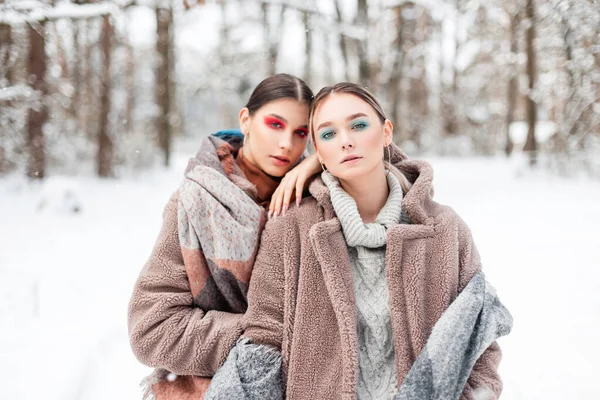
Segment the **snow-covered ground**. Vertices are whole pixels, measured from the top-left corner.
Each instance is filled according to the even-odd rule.
[[[116,181],[100,181],[90,178],[62,179],[50,178],[46,187],[33,187],[16,178],[0,179],[0,373],[2,379],[2,399],[84,400],[101,399],[137,399],[142,396],[138,383],[149,370],[138,364],[129,349],[126,324],[126,308],[135,278],[149,254],[160,227],[162,207],[179,182],[186,159],[180,155],[168,171],[155,171]],[[523,172],[520,162],[501,159],[434,159],[436,200],[453,206],[470,225],[484,262],[485,271],[515,318],[513,333],[500,341],[504,354],[500,370],[506,384],[503,399],[600,399],[600,387],[596,377],[600,352],[597,339],[600,326],[600,264],[598,254],[600,246],[600,184],[583,179],[567,180],[540,173]],[[72,192],[65,206],[62,196],[65,192]],[[79,213],[68,212],[75,207],[81,208]]]

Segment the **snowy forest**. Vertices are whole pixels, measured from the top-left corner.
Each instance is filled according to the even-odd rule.
[[[217,130],[239,127],[238,114],[255,86],[267,76],[284,71],[305,79],[316,93],[321,87],[348,80],[364,85],[380,99],[394,126],[394,140],[409,156],[432,164],[436,202],[452,207],[468,225],[480,254],[483,272],[515,319],[512,333],[498,341],[503,353],[499,370],[504,386],[502,400],[600,399],[598,379],[600,312],[600,272],[598,254],[600,221],[600,0],[0,0],[0,356],[1,398],[63,400],[142,399],[140,383],[152,370],[135,358],[128,339],[127,310],[136,280],[152,252],[163,223],[165,204],[181,184],[186,166],[204,137]]]
[[[448,0],[444,1],[340,0],[305,1],[261,0],[88,0],[0,0],[0,175],[13,171],[40,179],[49,174],[89,171],[103,177],[119,176],[120,171],[169,163],[176,138],[198,138],[215,130],[237,126],[237,112],[260,79],[278,72],[289,72],[304,78],[315,92],[322,86],[345,80],[359,82],[380,97],[395,126],[395,141],[410,154],[469,155],[526,154],[531,162],[567,175],[582,171],[600,178],[600,6],[596,0]]]

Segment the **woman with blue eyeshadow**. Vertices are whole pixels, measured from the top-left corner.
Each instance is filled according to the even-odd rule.
[[[376,98],[362,87],[349,82],[322,89],[316,96],[309,113],[309,128],[323,173],[308,186],[312,197],[277,220],[269,222],[263,234],[248,294],[248,310],[244,319],[244,333],[212,381],[205,399],[272,399],[305,400],[324,399],[445,400],[498,399],[503,387],[497,370],[501,355],[496,339],[512,330],[512,318],[483,276],[480,259],[468,226],[452,209],[433,201],[433,171],[428,163],[410,159],[392,143],[393,127]]]

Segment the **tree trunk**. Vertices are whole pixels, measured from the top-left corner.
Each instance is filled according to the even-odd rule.
[[[13,43],[12,38],[12,30],[10,25],[6,24],[0,24],[0,64],[2,69],[5,74],[6,83],[10,86],[13,82],[12,81],[12,71],[10,63],[12,46]],[[0,81],[0,88],[2,85]]]
[[[83,22],[79,29],[83,29],[85,34],[81,36],[84,49],[84,59],[82,63],[83,69],[83,77],[84,81],[82,93],[79,97],[82,99],[81,104],[76,107],[79,107],[80,123],[87,137],[93,140],[96,132],[93,128],[96,122],[93,117],[93,111],[97,105],[95,103],[96,95],[94,88],[94,69],[92,39],[93,22],[91,19]]]
[[[427,129],[428,115],[429,111],[428,100],[429,95],[427,83],[426,70],[426,57],[422,55],[407,58],[405,53],[404,62],[408,64],[404,69],[408,69],[410,72],[408,79],[409,87],[407,91],[407,100],[403,102],[406,103],[404,125],[406,126],[405,133],[405,137],[413,143],[417,148],[421,148],[423,130]],[[405,39],[407,47],[406,52],[410,52],[415,48],[423,44],[423,38],[425,38],[429,29],[429,16],[424,12],[419,13],[419,8],[414,4],[410,3],[406,5],[406,10],[415,15],[415,18],[406,18],[404,21],[404,31],[409,34]]]
[[[348,52],[348,48],[346,35],[341,31],[339,37],[339,45],[343,60],[344,64],[344,69],[343,77],[344,75],[344,80],[348,81],[350,80],[348,71],[349,65]],[[343,22],[339,0],[335,0],[336,18],[337,23],[341,30]]]
[[[510,51],[513,56],[513,60],[510,66],[510,74],[507,97],[507,109],[505,135],[505,152],[507,157],[511,155],[513,150],[514,145],[510,135],[510,128],[514,120],[514,115],[516,106],[518,91],[518,75],[516,57],[518,50],[518,41],[517,30],[519,23],[518,13],[511,18],[510,31]]]
[[[444,45],[444,21],[440,21],[435,25],[439,30],[439,35],[436,39],[439,43],[439,47],[438,71],[439,76],[438,91],[438,110],[437,108],[439,125],[439,137],[441,138],[446,135],[445,128],[445,90],[445,78],[444,76],[445,72],[444,51],[443,53]]]
[[[446,105],[448,108],[446,130],[448,134],[455,135],[459,133],[459,119],[457,103],[458,99],[458,88],[459,72],[457,66],[457,57],[460,50],[458,28],[459,30],[459,21],[458,18],[455,22],[454,41],[454,46],[455,46],[452,64],[452,84],[450,93]],[[461,8],[461,2],[458,0],[456,1],[457,13]]]
[[[103,73],[101,85],[100,112],[100,122],[98,138],[97,171],[99,177],[110,177],[114,175],[113,168],[114,145],[111,133],[109,131],[109,115],[111,106],[110,99],[111,77],[110,71],[111,63],[112,39],[112,29],[110,15],[103,16],[102,41],[102,49],[104,65],[103,66]]]
[[[535,134],[537,119],[537,105],[531,96],[534,89],[536,81],[536,57],[534,45],[535,45],[536,24],[535,17],[534,0],[527,0],[526,10],[526,14],[529,21],[529,26],[526,33],[527,61],[527,69],[529,93],[527,99],[527,114],[528,130],[527,139],[523,150],[529,153],[530,157],[530,165],[536,165],[537,145]]]
[[[266,3],[262,3],[261,5],[263,24],[264,45],[267,50],[267,63],[266,68],[267,76],[272,76],[276,74],[277,68],[278,52],[282,35],[282,31],[284,26],[284,22],[286,7],[284,4],[280,5],[281,8],[278,22],[274,24],[270,21],[269,14],[270,8],[274,5]]]
[[[576,97],[577,91],[577,84],[572,62],[573,58],[572,38],[572,31],[567,20],[567,17],[563,16],[561,19],[561,23],[563,31],[563,38],[565,49],[565,56],[566,60],[565,67],[569,80],[569,94],[565,102],[563,113],[563,118],[568,115],[569,108],[577,103]],[[577,125],[574,120],[573,122],[569,121],[570,125],[569,132],[564,132],[570,136],[575,134],[577,131]]]
[[[419,63],[419,77],[410,79],[409,102],[409,113],[412,117],[409,123],[409,139],[419,148],[421,148],[422,140],[421,136],[425,128],[424,124],[429,114],[428,99],[429,95],[426,83],[425,62],[424,58],[415,60]]]
[[[459,73],[457,66],[457,56],[460,49],[459,26],[461,22],[460,19],[462,12],[463,1],[459,0],[455,0],[456,16],[454,23],[453,42],[454,40],[454,52],[452,62],[450,66],[445,65],[451,72],[453,82],[449,83],[442,77],[442,88],[441,103],[444,134],[449,135],[454,135],[458,134],[460,121],[459,114],[459,109],[457,105],[458,100],[458,86]],[[442,55],[444,50],[444,36],[442,31],[441,43],[442,45],[441,49]]]
[[[262,15],[263,35],[264,45],[267,50],[267,55],[266,70],[267,76],[271,76],[275,74],[276,68],[276,58],[277,54],[271,51],[272,50],[271,41],[271,27],[269,19],[269,9],[270,5],[266,3],[262,3],[261,6]]]
[[[76,133],[79,134],[81,129],[79,116],[82,86],[82,69],[81,65],[82,61],[81,52],[81,35],[79,25],[80,27],[79,21],[75,20],[73,22],[73,51],[72,82],[74,90],[70,106],[70,113],[75,122],[76,129]]]
[[[126,100],[123,130],[127,133],[132,133],[135,129],[134,123],[135,95],[135,75],[136,67],[134,46],[130,41],[126,40],[125,72]],[[125,17],[129,27],[132,25],[134,21],[130,13],[126,13]],[[131,32],[131,28],[129,28],[127,32]]]
[[[357,50],[359,61],[359,83],[368,88],[370,84],[370,69],[368,55],[368,7],[367,0],[357,0],[357,16],[356,21],[359,27],[365,30],[367,35],[363,40],[359,40],[357,46]]]
[[[303,77],[305,82],[310,86],[312,79],[311,73],[312,59],[312,37],[310,23],[310,14],[307,12],[303,12],[302,17],[304,27],[305,31],[305,57],[304,72]]]
[[[0,81],[0,88],[5,84],[12,86],[12,77],[10,61],[10,55],[12,48],[12,41],[11,26],[6,24],[0,24],[0,66],[2,66],[6,81],[3,83]],[[5,133],[0,131],[0,174],[6,172],[9,167],[9,163],[7,159],[7,153],[4,147],[5,139]],[[2,104],[0,107],[10,107],[10,104]],[[0,79],[3,77],[0,74]]]
[[[160,110],[157,122],[159,145],[163,153],[164,166],[169,166],[170,162],[171,143],[173,132],[173,128],[171,123],[172,99],[172,87],[171,82],[172,62],[172,33],[173,13],[170,6],[167,8],[156,8],[157,32],[157,37],[156,50],[159,57],[159,61],[156,73],[156,92],[157,102]]]
[[[405,138],[403,134],[403,124],[401,120],[401,97],[402,91],[400,85],[403,76],[404,56],[404,37],[404,21],[402,17],[402,13],[403,7],[401,6],[396,9],[397,33],[395,41],[395,54],[389,85],[392,107],[392,120],[395,127],[394,132],[394,142],[400,145]]]
[[[45,157],[45,144],[43,130],[44,125],[47,119],[47,110],[45,105],[47,90],[47,86],[45,80],[45,76],[47,64],[47,57],[45,51],[45,29],[44,24],[37,24],[34,26],[29,24],[29,38],[30,44],[28,60],[28,73],[29,79],[32,89],[40,92],[40,102],[29,109],[28,120],[28,134],[27,141],[28,155],[27,176],[32,179],[43,179],[45,175],[46,160]]]
[[[132,44],[128,42],[126,52],[127,52],[126,59],[126,70],[125,74],[127,99],[126,101],[124,121],[124,130],[129,133],[135,131],[134,122],[135,96],[135,73],[136,67],[134,49]]]
[[[221,17],[220,21],[218,50],[217,51],[219,62],[222,65],[228,65],[232,59],[230,49],[232,45],[230,37],[231,26],[230,28],[231,21],[230,14],[228,11],[226,0],[218,0],[217,3],[219,4]],[[216,91],[215,98],[215,103],[218,104],[220,125],[223,126],[231,126],[233,122],[232,115],[232,107],[230,103],[230,96],[225,84],[219,83],[220,88]],[[237,123],[237,118],[235,120]]]

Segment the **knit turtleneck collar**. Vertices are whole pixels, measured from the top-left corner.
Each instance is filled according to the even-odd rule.
[[[327,171],[324,171],[321,176],[323,181],[329,189],[332,205],[339,220],[348,246],[352,247],[361,246],[371,248],[383,247],[386,243],[386,230],[393,225],[401,222],[405,223],[408,222],[407,216],[403,215],[402,208],[403,191],[397,178],[391,173],[386,173],[387,182],[389,189],[389,197],[373,223],[365,224],[361,218],[355,201],[348,193],[344,191],[338,179],[336,178]]]
[[[243,154],[243,147],[239,149],[236,159],[238,165],[246,177],[252,184],[256,186],[257,192],[257,203],[264,207],[269,203],[272,195],[281,181],[267,174],[262,170],[248,161]]]

